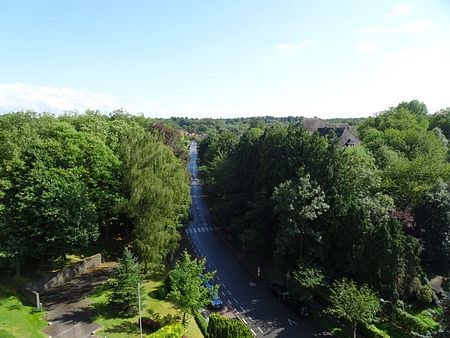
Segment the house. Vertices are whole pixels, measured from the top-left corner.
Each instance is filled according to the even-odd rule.
[[[358,137],[355,136],[356,129],[347,123],[329,123],[321,119],[317,118],[304,118],[302,122],[304,128],[312,133],[317,132],[322,136],[327,136],[332,130],[339,139],[339,144],[343,146],[349,147],[358,146],[361,142]]]

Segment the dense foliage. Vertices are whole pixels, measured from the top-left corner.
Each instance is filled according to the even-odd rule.
[[[216,313],[212,313],[209,318],[208,331],[208,337],[213,338],[252,338],[253,335],[249,328],[241,322],[237,320],[232,319],[223,317]]]
[[[185,142],[181,133],[167,128],[163,131],[153,128],[153,121],[139,116],[131,116],[121,111],[114,112],[108,116],[89,110],[86,114],[55,117],[48,114],[39,115],[32,112],[13,113],[0,116],[0,259],[19,269],[25,265],[35,266],[36,260],[41,261],[39,267],[49,266],[69,254],[85,254],[97,250],[104,250],[129,244],[149,270],[162,266],[166,257],[175,250],[179,235],[176,229],[187,219],[189,204],[189,177],[184,164],[185,158],[180,148]],[[170,130],[170,142],[166,142]]]
[[[362,122],[358,130],[363,145],[356,147],[341,147],[332,132],[326,137],[305,130],[301,124],[275,124],[266,128],[250,127],[240,133],[224,130],[212,131],[199,145],[201,175],[211,207],[219,223],[225,226],[244,249],[264,253],[269,247],[281,272],[298,271],[296,279],[308,279],[318,271],[328,278],[345,277],[370,286],[386,299],[393,299],[430,301],[429,288],[426,284],[425,271],[448,273],[449,237],[449,167],[447,141],[441,129],[445,127],[444,111],[430,117],[424,104],[418,101],[402,103]]]
[[[366,286],[359,287],[351,280],[342,279],[335,281],[331,289],[330,298],[331,305],[328,309],[329,312],[338,317],[346,320],[353,326],[354,336],[356,338],[356,330],[358,324],[368,325],[375,321],[377,313],[381,310],[381,305],[376,294]]]

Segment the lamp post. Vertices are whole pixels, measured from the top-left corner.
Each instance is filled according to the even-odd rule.
[[[144,337],[143,336],[142,330],[142,326],[141,309],[141,305],[140,288],[140,283],[138,283],[138,302],[139,316],[139,320],[140,334],[140,338]]]
[[[392,329],[393,313],[393,303],[391,301],[385,300],[381,298],[380,297],[380,302],[384,304],[390,304],[390,310],[391,308],[390,315],[390,322],[389,320],[390,326],[390,330],[389,334],[391,338],[392,336]]]

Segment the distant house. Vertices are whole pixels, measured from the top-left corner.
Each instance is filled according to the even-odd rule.
[[[332,130],[339,139],[339,144],[343,146],[349,147],[358,146],[361,142],[358,137],[354,136],[355,128],[347,123],[329,123],[321,119],[317,118],[304,118],[302,122],[304,128],[312,133],[317,132],[322,136],[327,136]]]

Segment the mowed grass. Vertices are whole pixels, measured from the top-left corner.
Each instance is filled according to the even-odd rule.
[[[24,337],[28,338],[47,337],[40,331],[47,326],[47,322],[43,318],[46,312],[41,312],[35,308],[29,306],[25,306],[20,299],[12,290],[12,289],[4,285],[0,285],[0,338],[5,338],[14,337],[19,338]],[[4,283],[1,280],[0,283]]]
[[[92,309],[92,313],[95,318],[95,322],[102,325],[102,329],[96,332],[96,336],[105,336],[109,338],[130,337],[139,337],[138,316],[130,318],[120,318],[116,317],[110,312],[110,308],[107,304],[107,292],[104,287],[98,290],[98,292],[88,298],[94,302]],[[180,313],[173,304],[163,299],[159,299],[157,289],[162,283],[164,275],[149,279],[144,283],[145,295],[143,302],[142,317],[149,317],[150,312],[157,313],[162,317],[169,315],[176,315]],[[203,337],[193,317],[190,317],[187,329],[185,333],[188,338],[201,338]]]

